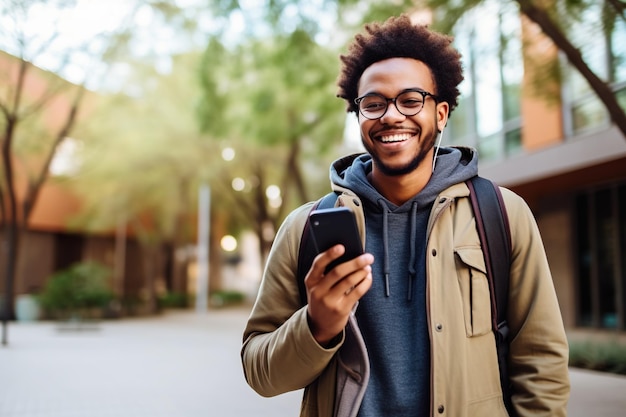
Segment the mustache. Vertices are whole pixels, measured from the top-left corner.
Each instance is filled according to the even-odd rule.
[[[372,131],[373,135],[379,135],[383,133],[386,133],[400,131],[409,132],[420,133],[422,129],[417,129],[414,127],[392,126],[387,126],[389,127],[384,127],[375,131]]]

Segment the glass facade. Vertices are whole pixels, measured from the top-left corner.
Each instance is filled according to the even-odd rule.
[[[569,29],[568,36],[571,41],[581,52],[585,61],[592,71],[605,81],[610,83],[617,96],[622,108],[626,109],[626,21],[618,14],[608,1],[600,1],[588,5],[578,20],[568,25]],[[578,72],[571,68],[566,69],[567,82],[564,89],[564,96],[566,100],[566,109],[569,113],[569,120],[571,120],[570,135],[574,135],[590,130],[607,127],[609,123],[609,116],[603,104],[591,89],[586,81]]]
[[[577,196],[576,205],[576,224],[578,233],[577,262],[577,286],[578,326],[626,330],[626,183],[622,183],[584,193]]]
[[[602,188],[590,190],[576,197],[577,255],[577,326],[626,331],[626,183],[622,182]],[[626,110],[626,21],[618,15],[608,1],[599,1],[586,7],[579,20],[571,24],[568,35],[575,46],[579,48],[586,63],[602,79],[610,84],[622,108]],[[572,68],[568,68],[566,82],[564,86],[565,119],[570,121],[567,132],[571,136],[608,127],[610,120],[604,105],[598,98],[581,75]]]
[[[464,15],[454,28],[455,45],[463,55],[465,79],[460,87],[461,95],[458,106],[451,116],[448,126],[452,143],[476,147],[482,160],[500,160],[517,153],[522,149],[521,138],[521,91],[523,68],[520,15],[515,2],[502,2],[488,0]],[[588,3],[575,21],[567,22],[568,38],[581,52],[586,63],[602,79],[610,83],[622,107],[626,110],[626,22],[606,0]],[[588,131],[607,127],[609,123],[608,114],[603,104],[578,72],[566,64],[563,91],[566,136],[574,136]]]
[[[459,105],[450,118],[449,126],[453,143],[477,147],[481,160],[494,160],[513,154],[521,148],[520,90],[523,73],[523,65],[521,52],[520,19],[518,11],[513,3],[489,0],[465,15],[454,28],[455,45],[463,55],[463,63],[465,71],[465,79],[460,86],[461,95]]]
[[[463,55],[465,81],[460,85],[461,95],[459,105],[451,115],[448,127],[452,143],[477,147],[481,161],[501,161],[521,151],[521,92],[523,68],[520,15],[514,2],[500,2],[489,0],[464,15],[455,28],[455,45]],[[576,326],[626,331],[626,180],[621,176],[617,183],[588,190],[575,195],[575,243]],[[586,63],[603,80],[610,84],[621,106],[626,110],[626,21],[607,0],[599,0],[585,4],[576,20],[565,24],[568,39],[580,50]],[[599,134],[609,126],[609,117],[604,105],[580,74],[566,63],[563,67],[562,94],[564,131],[567,137],[582,137],[583,133],[593,132]],[[610,181],[616,181],[614,174]]]

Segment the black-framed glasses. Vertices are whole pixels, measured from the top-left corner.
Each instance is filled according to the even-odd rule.
[[[420,89],[411,89],[405,90],[399,94],[394,98],[389,98],[377,93],[370,93],[355,99],[354,102],[358,107],[361,114],[367,119],[374,120],[381,118],[387,112],[390,102],[393,102],[398,112],[405,116],[413,116],[419,113],[423,108],[426,97],[431,96],[437,103],[437,97],[433,94]]]

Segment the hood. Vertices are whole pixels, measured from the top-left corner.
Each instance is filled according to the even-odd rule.
[[[334,191],[350,190],[360,198],[364,212],[380,214],[380,234],[376,233],[369,242],[382,256],[382,270],[380,270],[384,280],[384,292],[386,297],[390,297],[390,275],[403,272],[400,269],[396,271],[398,263],[406,265],[408,272],[408,285],[407,296],[410,301],[414,292],[413,283],[424,267],[424,257],[420,249],[420,242],[426,234],[426,227],[432,203],[440,193],[451,186],[465,181],[477,175],[478,171],[478,158],[475,150],[464,147],[440,147],[433,174],[424,188],[416,195],[398,207],[385,198],[372,186],[367,177],[372,170],[372,158],[368,153],[351,155],[335,161],[331,166],[330,173],[331,183]],[[409,248],[405,258],[398,259],[399,255],[395,252],[392,266],[389,247],[390,235],[395,235],[399,232],[398,228],[409,231]],[[391,216],[396,220],[390,221]]]
[[[381,199],[385,200],[390,210],[400,212],[410,210],[415,202],[419,210],[430,205],[439,193],[451,186],[469,179],[478,174],[478,154],[474,149],[467,147],[440,147],[435,170],[424,190],[400,206],[395,205],[384,198],[368,181],[367,176],[372,170],[372,157],[366,153],[350,155],[337,160],[330,166],[330,179],[333,190],[338,191],[345,189],[350,189],[362,199],[363,203],[377,208]]]

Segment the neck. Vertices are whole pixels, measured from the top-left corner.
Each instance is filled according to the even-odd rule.
[[[432,163],[422,163],[416,169],[409,173],[403,175],[393,176],[389,176],[384,174],[373,165],[370,180],[372,184],[378,191],[382,195],[388,200],[397,206],[401,205],[421,192],[425,187],[429,181],[432,175]]]

